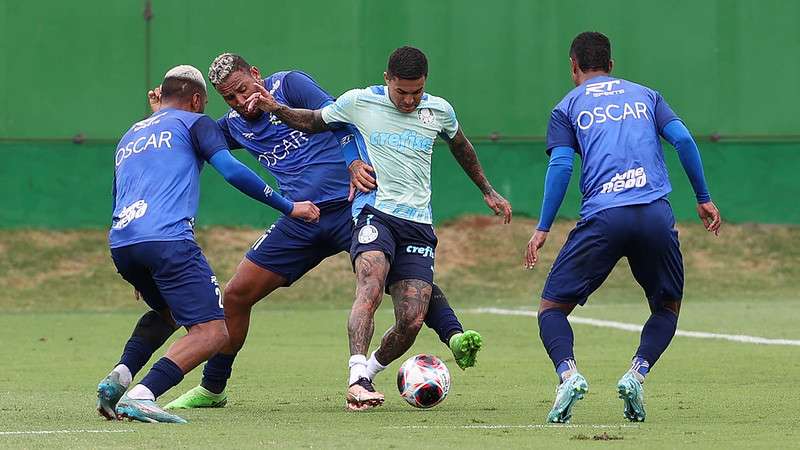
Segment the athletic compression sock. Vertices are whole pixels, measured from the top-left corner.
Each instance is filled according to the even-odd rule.
[[[538,314],[538,320],[541,340],[558,373],[559,377],[563,381],[562,374],[572,375],[571,369],[575,371],[573,346],[574,344],[574,335],[565,313],[557,308],[552,308]],[[573,362],[570,369],[569,361]]]
[[[448,302],[447,298],[438,286],[434,284],[432,288],[431,296],[425,320],[425,324],[436,332],[439,338],[445,345],[449,345],[450,338],[455,334],[463,332],[462,326]]]
[[[203,377],[201,382],[201,386],[214,394],[221,394],[225,389],[232,372],[232,367],[237,354],[228,354],[218,353],[207,361],[203,370]]]
[[[130,378],[134,377],[152,356],[155,351],[159,349],[170,336],[174,333],[175,329],[172,324],[163,319],[159,313],[151,310],[144,314],[137,323],[125,347],[117,367],[124,365],[129,371]]]
[[[644,374],[638,371],[642,375],[646,374],[655,364],[666,349],[670,343],[676,331],[678,316],[672,311],[665,308],[659,308],[652,314],[643,327],[641,335],[640,345],[636,352],[634,362],[637,358],[643,360],[648,364]]]

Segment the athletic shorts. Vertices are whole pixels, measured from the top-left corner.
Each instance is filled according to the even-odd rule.
[[[421,280],[433,284],[435,253],[438,240],[431,225],[398,218],[382,212],[370,206],[365,206],[357,218],[355,227],[352,234],[352,244],[350,250],[351,262],[355,263],[355,259],[359,254],[369,251],[380,251],[386,254],[390,264],[390,268],[385,285],[387,294],[390,286],[398,281],[412,279]]]
[[[111,249],[111,256],[118,271],[123,278],[139,291],[150,308],[159,311],[168,308],[177,324],[183,326],[189,326],[224,318],[222,296],[215,276],[198,245],[193,240],[179,240],[175,241],[149,241]]]
[[[578,222],[558,256],[547,278],[541,298],[554,302],[583,305],[594,291],[599,288],[621,257],[627,257],[634,277],[644,290],[649,302],[678,301],[682,299],[684,280],[684,270],[674,218],[669,202],[665,199],[660,199],[648,204],[630,205],[606,209]]]
[[[258,266],[284,277],[287,281],[285,286],[289,286],[328,257],[349,249],[352,233],[351,203],[345,200],[320,203],[320,219],[318,223],[309,223],[299,219],[283,216],[268,228],[265,232],[252,246],[246,255],[247,259]]]

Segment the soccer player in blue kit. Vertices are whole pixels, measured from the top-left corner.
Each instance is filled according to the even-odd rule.
[[[249,196],[290,216],[313,222],[319,220],[320,210],[308,201],[292,203],[273,191],[264,181],[230,154],[223,134],[212,118],[202,114],[207,102],[206,84],[201,73],[192,66],[177,66],[166,73],[162,86],[162,108],[147,119],[135,123],[121,139],[115,155],[114,199],[113,218],[109,238],[112,259],[120,275],[132,285],[151,309],[140,320],[126,346],[119,363],[98,386],[97,411],[108,419],[124,417],[145,422],[186,423],[183,419],[162,410],[155,402],[156,398],[181,381],[185,374],[217,352],[228,340],[220,290],[213,272],[194,239],[193,225],[199,199],[200,172],[206,161],[223,175],[227,181]],[[125,392],[135,375],[178,326],[185,326],[189,332],[174,343],[137,385]]]
[[[250,65],[239,55],[224,52],[214,60],[209,69],[209,80],[232,109],[217,121],[224,133],[230,148],[245,148],[277,179],[281,191],[286,197],[312,200],[321,210],[320,222],[311,224],[285,217],[278,220],[254,244],[242,260],[224,292],[226,325],[230,336],[229,343],[205,365],[202,383],[165,406],[169,408],[221,407],[227,403],[226,386],[237,352],[243,347],[248,330],[251,310],[256,303],[279,287],[289,286],[328,257],[350,249],[353,225],[351,215],[349,166],[354,183],[364,191],[375,187],[367,165],[359,159],[352,129],[343,128],[316,134],[309,134],[289,127],[273,114],[246,110],[244,101],[259,88],[267,90],[282,102],[297,108],[318,109],[332,103],[334,99],[307,75],[299,71],[277,72],[263,79],[258,68]],[[424,322],[436,331],[441,341],[451,349],[458,364],[462,369],[472,366],[482,344],[480,335],[472,330],[464,331],[441,290],[434,285],[432,305]]]
[[[698,215],[709,232],[718,234],[721,226],[720,213],[712,201],[705,180],[699,151],[690,133],[659,93],[646,87],[610,75],[613,64],[609,39],[601,33],[587,32],[578,35],[571,44],[570,55],[573,81],[576,86],[552,111],[547,133],[547,152],[550,156],[540,221],[527,247],[524,266],[533,268],[564,196],[571,176],[573,155],[577,152],[582,161],[581,190],[583,196],[579,221],[555,261],[543,289],[538,314],[540,337],[557,371],[560,382],[553,407],[546,418],[550,422],[566,422],[571,418],[573,405],[588,391],[588,383],[578,371],[573,350],[573,335],[567,317],[578,304],[582,305],[607,277],[620,258],[627,257],[634,277],[644,290],[651,313],[641,332],[640,343],[629,369],[618,382],[617,390],[624,403],[624,416],[631,421],[645,421],[643,385],[646,376],[666,349],[675,333],[683,291],[684,273],[675,221],[667,197],[671,189],[659,136],[663,137],[675,148],[696,195]]]

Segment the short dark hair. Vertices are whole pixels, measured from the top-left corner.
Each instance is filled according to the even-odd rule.
[[[603,34],[598,32],[583,32],[576,36],[572,42],[570,49],[570,55],[577,63],[581,71],[586,72],[591,70],[595,70],[609,72],[611,68],[611,44],[609,38]]]
[[[404,79],[413,80],[428,76],[428,62],[424,53],[418,48],[408,46],[404,46],[397,49],[391,54],[388,61],[387,72],[389,76]]]
[[[196,93],[200,94],[203,96],[207,95],[205,87],[196,81],[188,79],[175,77],[166,77],[161,84],[161,95],[162,99],[178,98],[181,99],[189,99]]]

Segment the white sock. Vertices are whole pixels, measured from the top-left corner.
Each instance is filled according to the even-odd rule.
[[[366,376],[371,380],[373,380],[375,376],[387,367],[383,365],[377,361],[375,354],[375,350],[371,355],[369,359],[366,364]]]
[[[123,364],[118,364],[111,372],[116,372],[119,376],[119,381],[123,386],[127,388],[132,380],[132,375],[129,368]]]
[[[352,355],[349,360],[349,366],[350,372],[348,385],[351,385],[356,382],[360,378],[367,377],[367,363],[365,355]]]
[[[145,386],[141,384],[136,384],[129,392],[128,390],[127,396],[132,399],[141,400],[150,400],[154,401],[155,397],[153,393]]]

